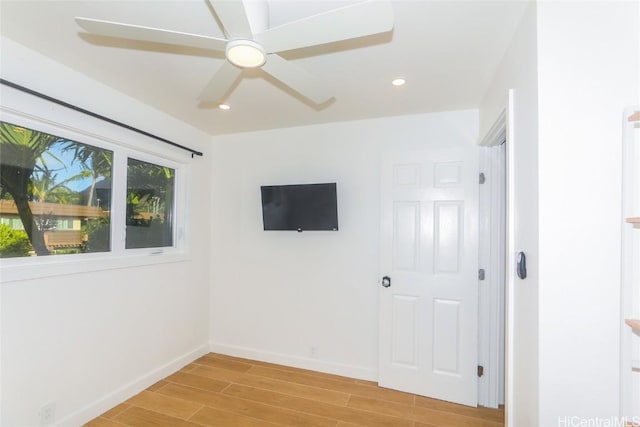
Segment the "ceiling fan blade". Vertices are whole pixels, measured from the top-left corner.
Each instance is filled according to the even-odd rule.
[[[150,42],[193,47],[213,50],[218,51],[224,51],[227,41],[224,39],[174,31],[134,25],[81,17],[76,17],[75,20],[81,27],[90,33],[105,36],[129,39]]]
[[[242,0],[208,0],[215,11],[223,26],[226,34],[229,39],[236,38],[251,38],[252,34],[251,28],[247,16],[246,10]]]
[[[363,2],[332,10],[275,27],[258,34],[254,38],[257,42],[261,43],[269,53],[289,50],[333,42],[370,35],[390,31],[393,27],[394,18],[392,6],[390,0],[370,0]]]
[[[262,68],[266,72],[303,96],[317,104],[320,104],[332,98],[332,94],[330,94],[327,88],[314,76],[303,69],[275,54],[270,54]]]
[[[220,103],[224,101],[224,97],[231,88],[242,72],[242,69],[236,67],[227,61],[225,61],[221,67],[209,82],[198,99],[202,102],[207,102]]]

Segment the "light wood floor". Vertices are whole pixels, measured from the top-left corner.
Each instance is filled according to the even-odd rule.
[[[321,426],[344,427],[364,426],[369,427],[385,426],[412,427],[459,426],[504,427],[504,410],[466,407],[382,388],[371,382],[215,354],[208,354],[88,423],[89,427],[155,426],[181,427],[192,426],[233,426],[243,427],[266,426]]]

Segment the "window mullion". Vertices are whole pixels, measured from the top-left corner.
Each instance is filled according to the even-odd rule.
[[[115,151],[114,155],[112,192],[111,233],[111,239],[112,245],[111,249],[113,254],[123,254],[125,250],[126,224],[125,220],[126,204],[127,168],[127,163],[128,151],[120,149]]]

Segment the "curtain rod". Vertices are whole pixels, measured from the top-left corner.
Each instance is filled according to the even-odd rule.
[[[196,155],[203,156],[203,153],[184,146],[158,136],[123,123],[98,114],[82,108],[49,96],[1,78],[0,79],[0,83],[18,90],[35,96],[93,117],[121,127],[155,139],[170,145],[190,152],[192,158]]]

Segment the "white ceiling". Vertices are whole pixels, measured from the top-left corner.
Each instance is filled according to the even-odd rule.
[[[515,0],[486,1],[430,0],[393,0],[395,24],[392,32],[348,41],[285,52],[281,55],[323,79],[333,92],[335,99],[318,108],[259,70],[244,71],[244,75],[228,98],[232,110],[226,111],[199,104],[198,96],[225,58],[222,53],[88,35],[74,21],[75,15],[219,37],[223,35],[214,13],[205,0],[168,1],[164,0],[106,0],[70,1],[0,0],[0,34],[11,39],[213,135],[218,134],[396,115],[473,108],[477,107],[506,49],[526,7],[526,2]],[[269,25],[273,26],[355,2],[319,0],[269,0]],[[397,88],[389,83],[398,76],[405,77],[407,85]],[[84,107],[92,109],[90,99]],[[30,82],[17,82],[26,86]]]

